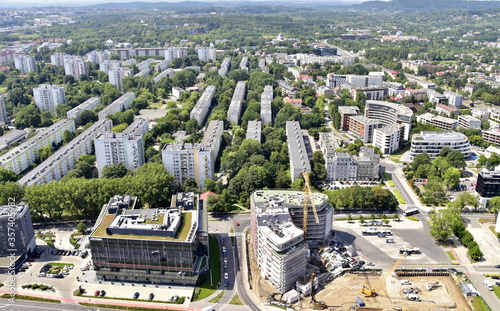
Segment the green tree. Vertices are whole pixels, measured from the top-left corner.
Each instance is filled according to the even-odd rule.
[[[492,198],[491,198],[488,203],[489,210],[495,214],[495,219],[496,217],[500,211],[500,196],[496,196]]]
[[[121,178],[125,176],[128,172],[128,171],[124,164],[123,163],[120,163],[112,165],[107,165],[102,169],[101,176],[103,178]]]
[[[418,155],[413,159],[412,165],[412,169],[414,172],[417,171],[418,167],[423,164],[431,164],[431,161],[429,156],[427,153],[423,153]]]
[[[49,158],[54,152],[51,146],[49,145],[42,147],[38,149],[39,157],[41,162],[42,162]]]
[[[443,242],[447,240],[451,236],[452,232],[451,228],[450,228],[448,219],[443,212],[434,210],[435,213],[429,214],[430,218],[429,221],[430,229],[430,233],[432,237],[439,241]]]
[[[8,170],[2,167],[0,167],[0,183],[2,183],[12,181],[16,181],[17,179],[17,174],[14,172],[10,170]]]
[[[447,187],[448,190],[455,189],[457,188],[460,182],[461,172],[460,170],[454,167],[449,167],[444,174],[443,178],[444,182]]]
[[[85,235],[87,231],[87,227],[86,227],[85,223],[81,222],[79,222],[76,227],[76,229],[80,234]]]
[[[461,169],[465,168],[466,164],[463,154],[459,151],[457,150],[453,150],[455,151],[451,151],[446,157],[450,165],[453,167]]]

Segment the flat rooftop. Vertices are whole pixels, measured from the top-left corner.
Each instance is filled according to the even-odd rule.
[[[412,138],[412,140],[418,140],[439,141],[458,141],[467,140],[467,137],[463,134],[458,132],[450,131],[443,131],[435,132],[427,131],[423,131],[419,134],[414,134]]]
[[[304,191],[284,190],[257,190],[252,194],[256,207],[258,208],[276,208],[282,206],[304,206]],[[329,199],[326,195],[319,193],[313,193],[312,202],[315,206],[319,206]],[[266,211],[263,209],[262,212]]]

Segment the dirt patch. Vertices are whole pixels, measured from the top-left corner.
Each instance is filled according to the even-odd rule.
[[[351,306],[356,304],[356,297],[361,297],[368,308],[379,308],[382,310],[392,310],[393,307],[399,307],[409,310],[427,311],[440,310],[471,310],[466,301],[463,295],[452,277],[404,277],[412,283],[411,285],[400,285],[400,279],[391,275],[377,289],[378,296],[374,297],[366,297],[361,291],[361,286],[365,284],[371,287],[376,286],[379,282],[381,277],[373,274],[363,274],[355,275],[347,274],[342,277],[335,279],[316,295],[316,299],[324,301],[329,306],[329,310],[335,310],[337,311],[348,310]],[[418,287],[421,291],[418,295],[422,301],[419,302],[408,300],[402,290],[402,288]],[[426,285],[432,282],[439,282],[439,286],[431,291],[426,290]],[[309,307],[310,301],[310,296],[302,304],[305,308]]]

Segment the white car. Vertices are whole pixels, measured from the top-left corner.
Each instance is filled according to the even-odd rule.
[[[228,261],[226,256],[224,259],[224,264],[227,264]]]
[[[224,275],[224,279],[226,279],[227,281],[228,277],[228,273],[226,272]]]

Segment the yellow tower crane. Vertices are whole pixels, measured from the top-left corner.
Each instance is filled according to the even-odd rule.
[[[308,214],[309,204],[311,205],[314,215],[316,223],[319,223],[319,219],[317,213],[313,200],[313,194],[311,190],[310,184],[309,173],[307,170],[303,170],[302,174],[305,182],[304,189],[305,193],[304,194],[304,202],[303,221],[304,241],[305,241],[307,236],[308,220]]]
[[[404,259],[406,257],[404,253],[393,265],[382,277],[377,284],[373,287],[369,287],[369,285],[362,285],[361,288],[361,292],[365,294],[368,297],[373,297],[377,295],[376,290],[384,283],[387,278],[399,265]]]

